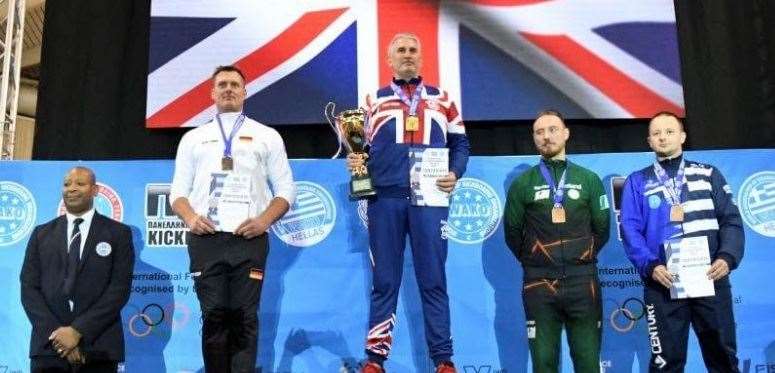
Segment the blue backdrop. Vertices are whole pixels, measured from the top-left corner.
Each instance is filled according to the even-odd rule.
[[[94,168],[101,186],[96,202],[99,212],[121,220],[133,228],[137,257],[131,299],[122,312],[127,348],[126,372],[190,372],[202,370],[200,347],[201,316],[189,273],[182,224],[171,212],[167,199],[174,163],[168,161],[74,162],[1,162],[0,169],[0,320],[5,336],[0,341],[0,372],[27,371],[30,326],[19,301],[19,273],[31,227],[48,221],[61,213],[61,179],[68,168],[78,164]],[[370,278],[364,205],[347,200],[348,176],[342,160],[293,160],[292,166],[299,193],[291,212],[273,228],[260,313],[260,364],[265,372],[350,372],[358,370],[366,332]],[[451,231],[447,269],[456,364],[462,372],[527,372],[530,368],[521,295],[521,269],[505,245],[501,218],[505,193],[513,178],[537,162],[537,157],[472,157],[467,173],[454,193],[449,220]],[[745,221],[747,254],[732,278],[742,372],[764,372],[775,368],[775,292],[768,288],[768,274],[775,266],[775,149],[687,152],[687,158],[714,164],[722,170],[733,189]],[[648,349],[639,278],[624,256],[616,227],[599,258],[604,301],[603,350],[601,365],[605,372],[644,371]],[[392,355],[386,366],[390,372],[432,372],[424,341],[420,303],[410,256],[407,254]],[[623,176],[652,162],[651,153],[572,155],[570,160],[595,171],[603,179],[614,207],[610,220],[616,226],[618,189]],[[687,371],[704,371],[700,351],[692,335]],[[563,372],[573,371],[567,352],[563,346]]]

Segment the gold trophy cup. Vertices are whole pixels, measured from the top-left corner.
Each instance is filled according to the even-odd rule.
[[[350,194],[350,199],[359,199],[376,194],[366,164],[366,160],[369,156],[365,152],[366,141],[365,134],[365,127],[367,119],[366,111],[360,109],[344,110],[334,116],[334,104],[330,102],[326,109],[326,116],[329,122],[336,133],[341,145],[344,145],[348,153],[355,153],[365,160],[363,165],[351,171]]]

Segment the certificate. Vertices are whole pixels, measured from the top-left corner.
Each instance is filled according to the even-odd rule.
[[[438,178],[449,175],[449,148],[411,148],[409,155],[411,164],[410,173],[411,201],[413,205],[420,206],[428,206],[445,207],[449,206],[449,193],[440,190],[436,183]]]
[[[670,289],[671,299],[693,298],[711,296],[715,295],[713,280],[709,279],[707,273],[711,265],[708,241],[706,236],[670,240],[665,246],[668,271],[674,275],[674,280]]]
[[[216,193],[217,206],[215,212],[214,221],[217,231],[228,232],[234,232],[239,225],[249,218],[251,209],[251,200],[250,196],[251,186],[251,177],[248,175],[240,175],[233,173],[229,173],[223,179],[223,184],[220,189],[220,193]]]

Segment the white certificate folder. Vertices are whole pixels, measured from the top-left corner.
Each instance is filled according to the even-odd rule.
[[[409,154],[411,164],[410,175],[411,201],[413,205],[420,206],[428,206],[445,207],[449,206],[449,193],[441,191],[436,184],[438,178],[448,175],[449,171],[449,148],[411,148]]]
[[[671,299],[679,299],[705,297],[715,295],[713,280],[709,279],[707,273],[711,266],[709,248],[707,237],[700,236],[669,240],[665,245],[665,251],[668,271],[674,275],[674,280],[670,289]]]

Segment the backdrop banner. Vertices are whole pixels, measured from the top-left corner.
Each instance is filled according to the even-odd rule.
[[[552,106],[570,118],[643,118],[665,109],[683,115],[684,106],[674,5],[672,0],[628,1],[585,1],[329,0],[307,1],[266,0],[233,0],[217,2],[182,0],[155,0],[151,3],[146,112],[147,128],[197,126],[211,120],[216,111],[210,95],[212,70],[219,65],[235,64],[244,71],[247,94],[244,111],[252,118],[274,125],[322,123],[322,109],[328,101],[335,101],[341,108],[356,107],[361,99],[388,83],[393,75],[385,60],[392,36],[399,32],[413,32],[420,39],[423,58],[421,73],[426,84],[446,88],[466,121],[533,119],[536,112]]]
[[[132,226],[136,257],[131,297],[122,314],[128,356],[119,369],[128,372],[202,372],[201,342],[201,314],[189,270],[184,224],[172,213],[168,198],[174,164],[170,160],[151,161],[49,162],[1,162],[0,169],[0,322],[6,333],[0,343],[0,372],[28,372],[30,324],[21,306],[19,276],[27,242],[34,226],[49,221],[64,211],[61,199],[61,181],[67,169],[79,164],[94,169],[101,189],[95,202],[98,212]],[[259,357],[256,364],[265,372],[356,372],[363,361],[371,277],[364,202],[349,201],[349,174],[341,160],[291,160],[298,193],[291,211],[271,229],[270,249],[259,314]],[[467,171],[452,196],[448,226],[449,251],[447,269],[455,362],[460,372],[531,372],[521,294],[522,269],[504,243],[502,217],[505,195],[513,179],[539,161],[537,156],[517,157],[472,157]],[[747,253],[732,277],[741,372],[769,372],[775,370],[775,293],[766,282],[775,265],[775,149],[687,152],[686,158],[718,166],[729,182],[745,223]],[[620,189],[626,175],[653,162],[652,153],[624,153],[616,154],[572,155],[568,159],[594,171],[602,178],[612,203],[610,240],[598,257],[604,304],[602,367],[603,372],[645,372],[650,350],[641,281],[624,254],[618,226]],[[391,372],[433,372],[424,337],[421,305],[411,255],[405,255],[404,275],[398,307],[393,349],[385,368]],[[704,371],[701,352],[691,332],[687,372]],[[572,364],[563,341],[562,372],[572,372]]]

